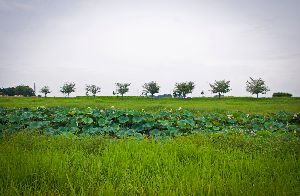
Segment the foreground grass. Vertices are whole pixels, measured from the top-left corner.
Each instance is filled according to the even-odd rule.
[[[5,136],[0,141],[0,195],[135,195],[226,195],[300,195],[300,145],[299,138],[291,135],[271,135],[267,133],[254,136],[245,135],[241,133],[223,133],[194,135],[159,141],[151,139],[138,140],[130,139],[114,139],[99,137],[88,137],[78,138],[72,135],[51,137],[21,133],[13,136]]]
[[[204,111],[214,111],[218,110],[229,111],[240,111],[248,113],[266,113],[270,112],[274,113],[278,111],[300,112],[300,98],[261,98],[261,99],[241,97],[227,98],[215,99],[217,98],[203,98],[181,99],[168,98],[158,99],[154,99],[142,97],[107,97],[101,96],[96,98],[90,97],[62,98],[37,98],[15,97],[0,97],[0,107],[26,107],[49,106],[59,106],[83,108],[91,107],[96,108],[109,108],[113,106],[120,109],[140,110],[144,109],[147,111],[158,111],[166,108],[170,109],[171,108],[176,109],[180,107],[193,111],[201,112]]]

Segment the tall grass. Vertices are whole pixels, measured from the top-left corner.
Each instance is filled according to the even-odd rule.
[[[99,137],[87,137],[79,138],[72,135],[68,137],[64,136],[47,137],[47,136],[20,133],[13,136],[6,136],[0,140],[0,195],[148,195],[296,195],[300,193],[300,145],[299,138],[289,135],[264,135],[248,136],[241,133],[192,135],[187,137],[181,137],[158,141],[151,139],[138,140],[132,139],[114,139]]]

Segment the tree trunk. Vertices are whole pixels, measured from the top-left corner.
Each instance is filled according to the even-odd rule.
[[[47,94],[46,92],[44,97],[46,97],[46,93]]]
[[[217,94],[219,95],[219,100],[221,96],[221,93]]]
[[[257,94],[257,99],[258,97],[258,92]]]

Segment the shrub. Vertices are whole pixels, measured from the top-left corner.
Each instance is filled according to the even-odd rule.
[[[292,94],[283,92],[275,92],[277,93],[273,93],[272,97],[292,97]]]

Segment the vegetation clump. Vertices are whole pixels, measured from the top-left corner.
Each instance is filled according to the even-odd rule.
[[[1,88],[0,91],[0,95],[11,96],[23,96],[27,97],[31,96],[35,96],[35,93],[33,89],[27,85],[19,85],[15,87]]]
[[[118,110],[113,108],[104,110],[87,108],[85,109],[57,107],[51,108],[39,107],[35,109],[10,109],[0,108],[0,128],[3,133],[14,133],[26,129],[37,129],[41,132],[52,135],[62,134],[68,132],[77,135],[107,135],[119,138],[131,136],[140,138],[147,137],[162,137],[188,135],[193,133],[202,132],[214,132],[236,130],[240,130],[247,134],[266,130],[270,132],[299,132],[300,114],[296,114],[288,112],[279,112],[265,115],[259,114],[248,114],[240,112],[207,112],[196,115],[187,110],[182,109],[172,110],[163,110],[157,113],[149,113],[144,111],[128,110]]]
[[[273,93],[272,97],[292,97],[292,94],[283,92],[275,92],[277,93]]]

